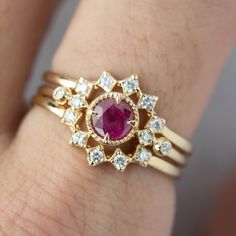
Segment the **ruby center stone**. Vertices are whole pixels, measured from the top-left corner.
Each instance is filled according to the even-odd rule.
[[[95,131],[99,136],[103,138],[108,133],[110,141],[111,140],[118,140],[122,139],[132,130],[132,126],[126,122],[133,120],[134,118],[134,114],[133,110],[130,106],[129,104],[122,100],[121,100],[118,105],[114,99],[114,98],[103,99],[100,103],[98,103],[94,109],[94,114],[92,118],[92,125]]]

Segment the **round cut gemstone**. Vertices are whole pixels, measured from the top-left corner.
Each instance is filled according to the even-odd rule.
[[[130,106],[129,104],[122,100],[118,103],[116,102],[114,98],[107,98],[109,99],[105,99],[98,103],[94,109],[94,113],[92,116],[92,125],[95,131],[99,136],[103,138],[107,135],[108,135],[110,140],[118,140],[122,139],[129,134],[129,133],[132,129],[132,125],[128,122],[134,119],[134,114],[133,110]]]

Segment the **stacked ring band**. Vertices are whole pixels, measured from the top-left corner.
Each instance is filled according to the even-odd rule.
[[[191,154],[192,150],[192,145],[185,139],[168,128],[164,119],[159,117],[154,110],[158,97],[142,93],[139,84],[138,76],[133,74],[122,80],[116,80],[109,72],[103,72],[97,81],[89,81],[82,78],[74,79],[51,72],[47,72],[43,78],[50,84],[42,86],[34,98],[33,102],[49,110],[61,118],[62,122],[70,127],[72,131],[72,136],[70,142],[73,146],[84,149],[87,153],[87,159],[90,166],[96,166],[104,162],[109,162],[118,170],[123,172],[129,163],[137,163],[145,167],[150,166],[167,175],[176,178],[180,177],[180,168],[185,165],[187,160],[186,156]]]

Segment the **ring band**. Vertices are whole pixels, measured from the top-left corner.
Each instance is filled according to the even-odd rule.
[[[77,80],[51,72],[46,72],[44,78],[50,84],[39,87],[38,94],[33,98],[33,103],[43,107],[60,117],[62,122],[70,127],[72,131],[72,136],[70,142],[73,146],[84,149],[87,153],[87,160],[90,166],[96,166],[104,162],[110,162],[118,171],[124,171],[127,165],[133,163],[137,163],[145,167],[150,166],[171,177],[176,178],[180,177],[180,168],[186,164],[186,156],[192,152],[192,145],[185,139],[168,128],[164,119],[159,117],[154,110],[158,97],[142,93],[139,85],[138,76],[133,74],[123,80],[116,80],[109,72],[103,72],[97,81],[88,81],[81,77]]]
[[[166,126],[165,127],[161,132],[163,135],[164,136],[167,138],[182,151],[186,154],[189,155],[193,154],[192,153],[192,144],[187,140],[176,133],[170,129]],[[70,77],[58,74],[54,72],[46,72],[44,76],[44,80],[55,85],[60,85],[68,88],[73,89],[76,87],[77,82],[75,79],[71,79]],[[50,91],[49,94],[51,93]]]
[[[178,178],[181,176],[180,169],[177,167],[161,159],[156,157],[157,156],[152,156],[148,164],[150,166],[164,174],[165,174],[172,178]],[[61,118],[63,117],[64,111],[61,107],[52,100],[49,98],[48,98],[41,96],[35,96],[33,99],[33,104],[35,104],[39,105],[44,108],[45,108],[50,111],[56,115]]]
[[[45,92],[50,92],[52,91],[52,88],[45,86],[42,87],[39,87],[41,88],[37,91],[43,96],[36,96],[33,101],[34,103],[42,106],[48,110],[49,110],[55,114],[59,117],[62,118],[65,112],[65,109],[57,104],[52,100],[50,98],[50,93],[49,94]],[[185,166],[187,161],[185,156],[179,152],[172,148],[165,158],[169,158],[165,161],[168,161],[168,159],[175,164],[179,166]],[[161,155],[157,155],[157,157],[161,158]],[[48,97],[43,97],[46,96]]]

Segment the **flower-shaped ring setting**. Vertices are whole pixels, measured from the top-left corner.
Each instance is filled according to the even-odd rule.
[[[96,166],[102,163],[107,162],[111,163],[118,171],[123,171],[131,163],[137,163],[146,167],[152,158],[172,158],[172,156],[177,156],[177,158],[173,158],[177,163],[184,164],[184,157],[177,151],[173,150],[172,141],[165,137],[166,121],[158,116],[155,111],[155,107],[158,100],[157,96],[150,95],[142,92],[140,88],[138,76],[133,74],[122,80],[117,80],[109,73],[105,71],[100,76],[97,81],[90,81],[83,78],[76,80],[68,80],[62,77],[58,77],[57,81],[60,86],[54,88],[50,95],[49,89],[42,88],[40,92],[42,95],[51,97],[55,103],[60,107],[60,116],[63,123],[69,126],[72,131],[70,142],[71,145],[84,149],[87,154],[87,160],[90,166]],[[188,150],[187,141],[180,139],[180,144],[183,144],[183,152]],[[54,82],[49,75],[46,80],[50,82]]]

